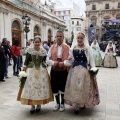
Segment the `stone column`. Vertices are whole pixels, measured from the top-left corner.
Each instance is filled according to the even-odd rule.
[[[0,11],[0,39],[1,41],[3,37],[4,39],[4,30],[5,32],[4,27],[4,22],[3,15],[4,13]]]

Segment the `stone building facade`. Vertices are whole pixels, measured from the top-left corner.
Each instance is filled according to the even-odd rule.
[[[63,2],[59,0],[56,0],[55,8],[55,12],[54,10],[55,15],[64,20],[66,25],[65,33],[65,37],[68,39],[72,38],[71,37],[71,31],[72,33],[71,24],[71,18],[76,16],[80,16],[80,9],[78,5],[72,0],[68,2],[63,1],[65,2]]]
[[[73,16],[75,17],[71,17],[71,31],[73,31],[74,35],[75,40],[77,35],[80,31],[84,32],[85,30],[85,19],[83,17],[77,16]]]
[[[54,41],[55,39],[55,34],[59,26],[62,30],[64,30],[66,26],[64,21],[56,16],[49,10],[45,9],[45,5],[44,8],[38,0],[0,0],[0,42],[4,37],[10,40],[10,41],[12,45],[15,39],[18,39],[20,42],[21,47],[25,47],[26,45],[26,36],[24,30],[23,32],[24,26],[22,22],[22,16],[26,15],[27,14],[31,19],[29,27],[30,28],[30,32],[28,32],[28,40],[31,39],[33,39],[35,35],[40,35],[42,39],[42,41]]]
[[[102,38],[102,37],[105,33],[106,32],[104,27],[102,27],[102,25],[105,21],[115,19],[120,19],[120,0],[85,0],[86,4],[86,27],[85,31],[86,29],[86,34],[88,33],[88,29],[91,24],[93,24],[96,29],[96,37],[99,41],[100,43],[100,41]]]

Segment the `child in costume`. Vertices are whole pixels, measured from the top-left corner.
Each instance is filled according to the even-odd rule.
[[[44,59],[46,56],[46,50],[41,47],[41,38],[38,36],[37,35],[34,39],[33,44],[34,42],[34,47],[27,50],[26,58],[24,64],[24,70],[25,70],[27,74],[27,78],[22,91],[23,92],[19,91],[19,92],[17,100],[21,102],[21,104],[27,105],[31,105],[30,113],[33,114],[35,111],[38,112],[40,111],[41,107],[42,104],[46,104],[50,102],[51,101],[53,101],[53,97],[51,88],[50,83],[50,78],[45,64]],[[35,110],[35,106],[36,104],[36,108]]]

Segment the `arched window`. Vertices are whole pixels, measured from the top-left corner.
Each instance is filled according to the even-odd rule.
[[[18,21],[16,20],[14,21],[13,21],[12,25],[12,29],[19,30],[20,30],[20,25]]]
[[[22,43],[21,38],[21,29],[19,21],[15,20],[14,20],[11,26],[12,36],[12,45],[14,42],[14,40],[18,40],[21,47],[21,41]]]
[[[34,36],[39,35],[40,35],[40,30],[38,26],[35,26],[34,29]]]

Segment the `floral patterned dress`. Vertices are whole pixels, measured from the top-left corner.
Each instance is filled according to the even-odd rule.
[[[86,54],[86,50],[82,49],[84,50],[77,49],[73,49],[73,52],[74,62],[73,62],[68,74],[68,76],[65,90],[65,94],[64,99],[65,99],[65,103],[71,106],[78,107],[82,107],[87,106],[85,107],[91,106],[91,107],[99,104],[100,101],[99,96],[98,88],[96,79],[95,77],[90,75],[88,68],[87,58],[85,52]]]
[[[112,47],[108,48],[108,49],[103,61],[103,66],[105,67],[112,68],[116,68],[118,66],[116,56],[112,55],[114,54],[113,49],[113,47]]]
[[[21,96],[18,95],[19,100],[22,104],[29,105],[38,105],[45,104],[51,101],[53,101],[53,97],[50,84],[50,80],[48,72],[44,63],[43,62],[46,55],[46,51],[42,48],[38,51],[35,51],[33,48],[29,48],[27,51],[25,63],[24,64],[27,68],[26,72],[27,72],[28,75],[23,89],[22,92]]]

